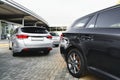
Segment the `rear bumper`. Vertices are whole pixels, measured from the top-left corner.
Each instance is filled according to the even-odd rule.
[[[60,41],[53,41],[53,44],[60,44]]]
[[[66,52],[64,48],[65,47],[60,46],[60,51],[61,55],[66,62]]]
[[[13,46],[13,51],[15,52],[19,52],[17,53],[22,52],[43,52],[52,50],[52,46],[53,48],[52,43],[47,44],[43,45],[42,44],[38,46],[34,46],[30,45],[32,46],[27,46],[21,43],[22,44],[19,44],[15,43],[16,46]]]

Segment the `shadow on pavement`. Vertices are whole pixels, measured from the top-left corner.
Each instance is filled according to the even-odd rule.
[[[35,52],[36,53],[32,53],[28,52],[30,53],[21,53],[14,56],[15,57],[37,57],[40,56],[38,57],[47,56],[50,54],[39,53]]]

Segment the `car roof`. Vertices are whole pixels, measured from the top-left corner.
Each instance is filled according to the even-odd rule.
[[[100,10],[89,14],[84,16],[77,19],[72,23],[71,27],[80,20],[84,18],[94,16],[96,14],[98,14],[105,11],[116,8],[120,7],[120,4],[113,6]]]
[[[94,15],[108,10],[120,7],[120,4],[114,6],[112,6],[98,11],[94,12],[82,17],[78,18],[76,21],[86,17]]]
[[[19,27],[20,29],[23,28],[36,28],[45,29],[47,28],[42,27],[38,27],[32,26],[29,26],[25,27]]]

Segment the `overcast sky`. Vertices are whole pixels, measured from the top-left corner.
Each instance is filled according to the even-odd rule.
[[[70,26],[73,22],[75,20],[78,18],[90,13],[92,13],[92,12],[100,10],[107,7],[112,6],[117,4],[118,0],[13,0],[21,4],[25,7],[31,10],[40,16],[47,21],[50,26]]]

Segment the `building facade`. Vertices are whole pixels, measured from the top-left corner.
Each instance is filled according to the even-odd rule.
[[[52,32],[57,32],[60,36],[61,34],[61,33],[67,30],[67,26],[51,26],[50,28],[49,26],[49,31]]]
[[[2,20],[0,20],[0,40],[9,39],[9,38],[14,30],[15,29],[18,27],[22,26],[22,25],[10,22]]]

